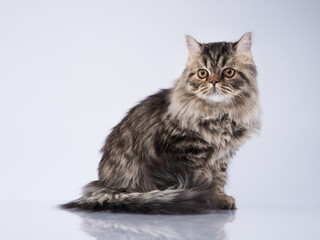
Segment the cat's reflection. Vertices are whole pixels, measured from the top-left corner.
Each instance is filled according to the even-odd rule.
[[[127,214],[115,214],[107,212],[99,212],[93,213],[89,212],[75,211],[77,215],[81,216],[83,220],[82,225],[82,230],[99,240],[110,239],[194,239],[215,239],[219,240],[226,239],[224,225],[228,222],[235,220],[235,211],[230,210],[228,211],[214,211],[210,214],[198,215],[149,215]]]

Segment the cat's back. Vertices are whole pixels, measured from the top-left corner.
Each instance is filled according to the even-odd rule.
[[[115,186],[120,186],[125,188],[139,181],[139,179],[134,179],[138,176],[139,166],[153,154],[150,148],[153,144],[157,130],[165,118],[169,104],[171,89],[163,89],[158,92],[149,96],[132,108],[128,112],[121,122],[116,125],[106,139],[105,144],[101,150],[103,155],[99,165],[99,178]]]
[[[107,153],[111,151],[121,151],[121,149],[126,149],[127,152],[141,150],[141,143],[148,141],[149,143],[152,134],[156,129],[162,122],[166,114],[169,105],[171,89],[161,89],[160,91],[154,94],[149,96],[128,111],[128,112],[121,122],[116,125],[108,136],[104,146],[101,150],[102,152]]]
[[[154,94],[149,96],[143,100],[138,104],[129,110],[129,111],[122,121],[114,128],[114,132],[129,130],[133,132],[141,131],[145,131],[147,127],[151,127],[154,124],[160,123],[161,120],[166,113],[169,105],[169,97],[172,89],[161,89],[160,91]]]

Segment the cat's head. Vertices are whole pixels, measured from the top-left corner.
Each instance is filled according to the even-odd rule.
[[[256,68],[251,55],[252,33],[246,33],[238,42],[219,42],[203,44],[198,42],[190,36],[186,36],[186,40],[189,53],[189,57],[186,69],[184,73],[184,79],[183,83],[187,92],[196,97],[210,104],[222,103],[238,105],[240,102],[244,102],[248,99],[257,95]]]

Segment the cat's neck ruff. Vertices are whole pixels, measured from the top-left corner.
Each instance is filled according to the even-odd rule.
[[[170,101],[168,109],[168,113],[170,117],[179,121],[182,127],[196,130],[199,123],[204,120],[211,120],[218,119],[227,114],[230,119],[233,120],[239,124],[252,128],[259,128],[260,123],[259,122],[260,109],[259,102],[255,100],[246,102],[246,105],[240,108],[231,104],[227,104],[222,102],[219,102],[212,104],[207,103],[206,101],[198,98],[187,92],[183,86],[178,82],[175,87],[171,90]]]

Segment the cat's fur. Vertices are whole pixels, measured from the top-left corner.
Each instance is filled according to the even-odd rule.
[[[90,210],[103,210],[154,213],[195,213],[204,211],[208,209],[232,209],[236,208],[234,198],[224,193],[228,163],[239,147],[255,132],[259,129],[259,108],[258,91],[256,79],[256,68],[252,59],[251,50],[252,34],[247,32],[238,42],[221,42],[201,44],[189,36],[186,37],[189,53],[189,58],[185,70],[173,88],[163,90],[147,98],[131,109],[121,122],[116,126],[107,138],[102,150],[103,154],[99,167],[99,180],[91,182],[84,188],[82,197],[62,206],[66,208],[74,208]],[[235,69],[235,75],[229,79],[222,76],[222,71],[227,67]],[[200,79],[197,73],[198,69],[206,69],[209,73],[207,79]]]

